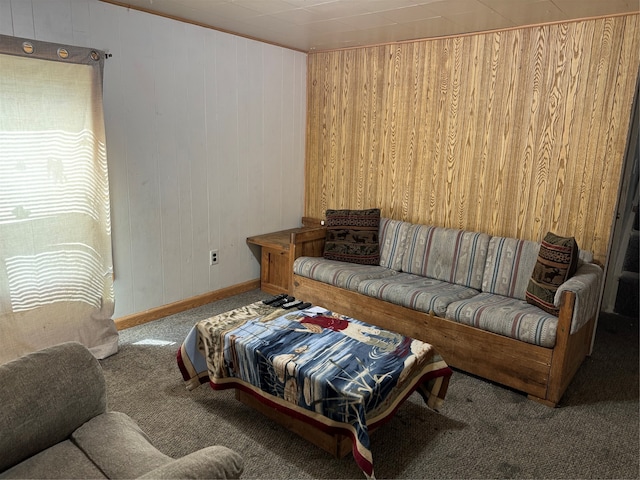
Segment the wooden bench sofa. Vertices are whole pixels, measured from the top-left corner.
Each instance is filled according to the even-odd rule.
[[[530,399],[555,408],[590,349],[597,316],[603,271],[599,266],[590,262],[588,253],[580,252],[581,259],[575,274],[558,288],[554,302],[559,309],[557,316],[552,316],[525,301],[525,293],[540,247],[540,243],[421,225],[381,218],[379,231],[380,265],[364,266],[322,258],[325,229],[321,228],[291,238],[290,254],[294,259],[290,293],[296,297],[335,311],[432,344],[450,366],[526,393]],[[469,316],[467,323],[452,319],[451,309]],[[430,242],[428,249],[423,243],[427,236]],[[494,319],[505,316],[501,323]]]

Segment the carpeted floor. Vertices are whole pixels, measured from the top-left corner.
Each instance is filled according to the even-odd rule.
[[[524,395],[457,371],[453,376],[443,408],[438,413],[428,410],[418,394],[412,395],[391,421],[372,435],[372,449],[376,478],[640,478],[638,320],[601,314],[593,355],[585,361],[557,409],[552,409],[528,400]],[[233,391],[214,391],[206,385],[190,392],[185,389],[175,359],[175,352],[196,321],[267,297],[262,291],[256,290],[120,332],[120,352],[101,361],[107,380],[110,409],[127,413],[136,420],[158,448],[168,455],[178,457],[208,445],[223,444],[237,451],[245,458],[244,478],[364,478],[351,456],[338,460],[235,400]]]

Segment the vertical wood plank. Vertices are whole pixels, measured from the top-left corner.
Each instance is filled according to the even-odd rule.
[[[309,78],[305,216],[323,218],[325,208],[353,208],[380,207],[386,217],[540,241],[547,231],[576,237],[581,248],[593,251],[596,261],[605,262],[639,63],[639,18],[636,14],[421,41],[313,54],[309,55]]]

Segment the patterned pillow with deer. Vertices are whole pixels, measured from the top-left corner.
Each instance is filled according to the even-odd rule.
[[[380,261],[379,235],[380,215],[380,209],[353,210],[326,210],[326,233],[323,257],[327,259],[366,265],[379,265]]]
[[[548,232],[541,244],[537,261],[534,267],[526,292],[526,301],[557,317],[560,309],[554,305],[555,294],[559,286],[574,275],[577,269],[579,253],[578,245],[573,237],[566,238]]]

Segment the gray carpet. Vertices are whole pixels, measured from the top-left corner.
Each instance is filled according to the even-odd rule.
[[[557,409],[552,409],[528,400],[521,394],[458,371],[454,372],[443,408],[438,413],[428,410],[418,394],[412,395],[390,422],[372,434],[372,449],[376,478],[640,478],[638,319],[601,315],[593,355],[585,361]],[[169,456],[178,457],[208,445],[221,444],[238,451],[246,459],[244,478],[365,478],[350,455],[338,460],[235,400],[233,391],[214,391],[206,384],[191,392],[185,390],[175,359],[175,352],[196,321],[267,297],[262,291],[256,290],[120,332],[120,352],[101,361],[107,380],[109,408],[127,413],[136,420],[158,448]]]

